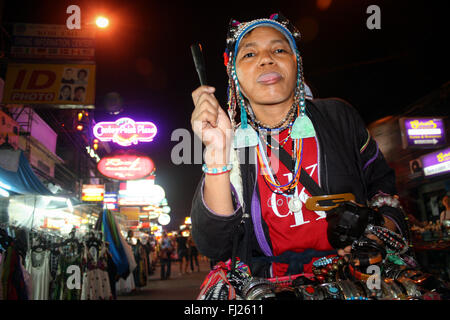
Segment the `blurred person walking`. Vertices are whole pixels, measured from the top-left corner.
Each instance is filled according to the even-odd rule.
[[[177,249],[179,265],[179,271],[180,275],[188,273],[188,264],[189,262],[187,242],[188,239],[180,234],[176,237]]]
[[[174,249],[172,242],[169,238],[166,232],[164,232],[162,236],[162,238],[160,242],[160,251],[159,255],[161,268],[161,280],[166,280],[170,278],[171,270],[171,254],[173,253]]]
[[[194,271],[194,260],[197,267],[197,272],[200,272],[200,269],[198,259],[198,250],[196,245],[192,237],[192,235],[190,235],[188,239],[189,254],[190,266],[193,273]]]

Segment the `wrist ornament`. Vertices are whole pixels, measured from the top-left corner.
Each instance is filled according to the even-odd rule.
[[[205,164],[203,164],[202,169],[203,172],[208,175],[218,175],[223,174],[228,172],[232,170],[233,165],[231,164],[226,165],[221,167],[215,168],[217,167],[210,168]]]

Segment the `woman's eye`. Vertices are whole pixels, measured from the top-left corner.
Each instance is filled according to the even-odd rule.
[[[253,57],[254,55],[254,53],[250,52],[245,54],[244,54],[243,58]]]
[[[279,53],[286,52],[286,50],[284,49],[279,48],[281,49],[277,49],[276,48],[275,53]]]

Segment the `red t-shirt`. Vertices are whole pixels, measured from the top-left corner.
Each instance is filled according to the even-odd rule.
[[[299,183],[295,194],[298,195],[302,203],[302,210],[296,213],[291,212],[288,207],[288,202],[291,198],[271,192],[266,183],[259,167],[258,184],[260,195],[262,216],[268,227],[274,256],[277,256],[286,251],[302,252],[307,249],[313,249],[322,251],[329,250],[333,250],[327,239],[327,228],[326,213],[322,211],[311,211],[306,208],[305,203],[307,198],[311,196],[309,192]],[[303,141],[303,155],[301,165],[314,180],[318,183],[318,154],[316,140],[315,138],[305,138]],[[293,175],[273,153],[268,146],[267,148],[273,169],[276,170],[278,162],[278,170],[276,176],[280,184],[284,185],[290,181]],[[284,276],[289,264],[273,263],[273,276]],[[290,137],[284,146],[285,150],[292,155],[292,140]],[[284,130],[279,136],[272,136],[278,141],[282,141],[288,135],[288,130]],[[310,274],[313,260],[308,265],[304,265],[304,272]]]

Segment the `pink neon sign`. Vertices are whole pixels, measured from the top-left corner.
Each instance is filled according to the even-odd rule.
[[[140,142],[151,142],[157,133],[157,127],[151,122],[136,122],[130,118],[124,118],[119,119],[114,122],[100,122],[95,125],[93,129],[94,136],[101,141],[105,141],[106,142],[111,141],[122,146],[129,146],[133,144],[137,144]]]

